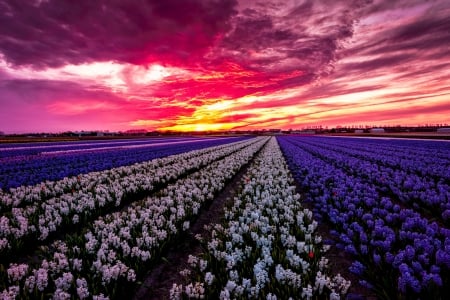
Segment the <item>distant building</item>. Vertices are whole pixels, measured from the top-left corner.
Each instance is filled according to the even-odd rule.
[[[315,134],[317,133],[313,130],[307,129],[303,130],[295,130],[290,133],[292,134]]]
[[[361,129],[356,129],[354,132],[354,133],[359,134],[360,134],[365,132]]]
[[[123,133],[126,135],[137,135],[135,136],[141,135],[145,135],[147,132],[147,130],[143,129],[131,129],[133,130],[128,130]]]
[[[97,134],[96,132],[92,131],[74,131],[73,133],[74,135],[79,137],[90,136],[96,136]]]
[[[450,128],[443,127],[445,128],[438,128],[437,131],[439,133],[450,133]]]
[[[370,133],[385,133],[385,129],[383,128],[372,128],[371,130],[370,128]]]
[[[269,129],[268,132],[273,133],[281,133],[281,129]]]

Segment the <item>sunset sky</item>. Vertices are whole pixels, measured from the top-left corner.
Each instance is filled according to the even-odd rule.
[[[338,125],[450,123],[450,1],[334,0],[301,1],[291,0],[150,0],[125,1],[121,0],[0,0],[0,131],[8,133],[37,132],[57,132],[69,130],[123,130],[136,129],[189,131],[274,128],[293,129],[317,125],[333,127]]]

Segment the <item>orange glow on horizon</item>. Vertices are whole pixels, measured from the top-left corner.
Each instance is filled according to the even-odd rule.
[[[101,130],[122,131],[138,129],[188,132],[266,129],[270,128],[297,129],[313,125],[327,126],[377,124],[419,125],[426,123],[450,124],[450,85],[448,45],[450,34],[445,25],[450,18],[450,2],[443,0],[410,3],[406,0],[369,2],[357,6],[339,1],[327,4],[300,5],[295,1],[274,0],[272,5],[260,5],[255,1],[218,1],[212,8],[203,1],[181,1],[175,6],[156,5],[153,1],[141,3],[142,9],[134,15],[132,4],[125,14],[123,5],[111,2],[106,13],[103,9],[85,11],[86,21],[105,20],[93,26],[76,21],[79,17],[60,19],[55,10],[25,3],[20,8],[11,6],[7,17],[13,19],[1,29],[5,41],[0,43],[0,131],[8,133],[41,132],[58,132],[62,130]],[[42,17],[39,40],[31,41],[27,38],[36,34],[36,24],[28,19],[29,15]],[[108,20],[124,19],[122,25]],[[75,9],[69,12],[79,14]]]

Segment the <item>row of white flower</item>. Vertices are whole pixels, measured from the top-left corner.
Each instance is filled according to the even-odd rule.
[[[156,185],[160,185],[177,178],[191,171],[201,168],[218,159],[254,143],[255,139],[251,140],[200,150],[135,165],[82,175],[77,178],[76,191],[51,198],[45,201],[38,201],[21,208],[13,208],[11,212],[0,217],[0,253],[4,250],[15,250],[22,245],[20,241],[24,238],[31,240],[45,240],[51,232],[55,232],[63,225],[73,225],[86,222],[100,214],[102,209],[109,207],[119,206],[125,198],[129,198],[144,193],[150,193]]]
[[[190,256],[188,262],[196,272],[192,274],[187,270],[181,271],[184,275],[196,275],[196,281],[184,284],[174,284],[170,292],[170,299],[194,298],[219,299],[280,299],[296,298],[311,299],[316,296],[337,299],[346,294],[351,282],[338,275],[331,277],[326,275],[328,262],[323,253],[330,247],[323,244],[320,236],[315,233],[317,222],[313,220],[311,211],[301,208],[300,197],[295,191],[293,181],[276,140],[272,138],[250,167],[242,191],[234,200],[233,206],[225,212],[225,225],[214,225],[211,232],[213,237],[207,243],[208,251],[200,257]]]
[[[164,167],[181,162],[194,157],[226,148],[232,145],[236,145],[249,143],[249,140],[232,143],[187,152],[156,159],[131,165],[114,168],[102,171],[88,173],[70,177],[66,177],[60,180],[52,181],[49,180],[35,185],[12,188],[7,192],[0,189],[0,212],[4,212],[9,211],[13,208],[35,203],[52,198],[58,197],[64,194],[73,194],[81,189],[85,190],[88,189],[94,192],[94,188],[106,183],[111,183],[131,175],[141,174],[143,179],[149,176],[158,176],[163,180],[166,175],[162,174],[156,174],[156,171]]]
[[[204,202],[213,200],[214,196],[255,154],[267,142],[267,138],[260,138],[246,147],[210,164],[206,167],[168,186],[156,195],[130,205],[127,209],[98,218],[84,235],[68,237],[65,241],[57,241],[45,250],[45,260],[39,265],[35,267],[23,264],[11,264],[7,271],[9,284],[3,292],[2,297],[24,297],[52,294],[54,299],[67,299],[76,294],[81,300],[91,296],[96,299],[114,298],[116,290],[129,288],[148,268],[160,253],[160,249],[181,231],[189,228],[190,222],[200,210]]]

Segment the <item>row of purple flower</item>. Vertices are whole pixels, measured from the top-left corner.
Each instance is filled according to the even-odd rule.
[[[35,153],[25,147],[15,147],[16,154],[0,159],[0,189],[6,190],[23,185],[33,185],[48,180],[57,180],[68,177],[95,171],[100,171],[150,160],[176,154],[237,141],[245,139],[244,137],[232,137],[228,138],[188,139],[180,139],[154,140],[148,139],[146,144],[141,140],[133,140],[126,144],[122,141],[112,141],[107,144],[103,141],[96,143],[74,144],[70,142],[62,143],[45,148],[44,155],[42,145],[26,144],[33,151],[41,151]]]
[[[168,137],[163,137],[159,138],[120,139],[102,140],[94,140],[72,141],[46,142],[18,143],[8,143],[0,144],[0,160],[9,157],[22,157],[56,151],[64,151],[85,150],[90,149],[94,150],[99,148],[140,145],[153,144],[164,142],[184,141],[194,139],[193,137],[182,137],[184,138],[176,137],[172,138]]]
[[[401,150],[405,148],[389,151],[383,147],[383,140],[379,140],[379,144],[364,145],[364,140],[359,139],[355,142],[340,138],[328,139],[323,137],[304,140],[299,147],[308,152],[332,164],[336,167],[345,170],[348,175],[359,177],[364,181],[374,184],[381,195],[392,197],[399,200],[404,204],[412,207],[419,212],[427,212],[438,218],[448,226],[450,222],[450,170],[450,151],[447,158],[436,158],[437,164],[429,157],[424,158],[423,155],[408,151],[409,155],[406,159]],[[450,150],[450,144],[442,141],[441,150]],[[429,142],[424,141],[425,145]]]
[[[391,140],[379,139],[372,141],[367,139],[345,138],[333,138],[315,137],[314,139],[310,139],[308,143],[312,143],[329,149],[365,160],[378,163],[379,165],[389,167],[421,176],[425,176],[436,182],[440,180],[450,183],[450,142],[442,141],[433,141],[425,140],[421,142],[406,140]]]
[[[375,291],[379,297],[393,299],[399,296],[407,298],[430,297],[441,298],[450,292],[450,230],[435,222],[431,222],[412,209],[402,207],[392,197],[384,196],[375,182],[371,182],[351,170],[349,165],[331,162],[335,159],[341,160],[338,155],[332,155],[328,160],[327,156],[333,154],[328,149],[310,145],[319,143],[319,139],[303,137],[279,137],[278,140],[294,176],[305,192],[306,200],[313,204],[318,215],[333,225],[333,233],[337,238],[337,246],[341,247],[353,256],[355,260],[350,270],[360,276],[361,282]],[[361,144],[369,140],[360,140]],[[339,144],[346,143],[343,139]]]

